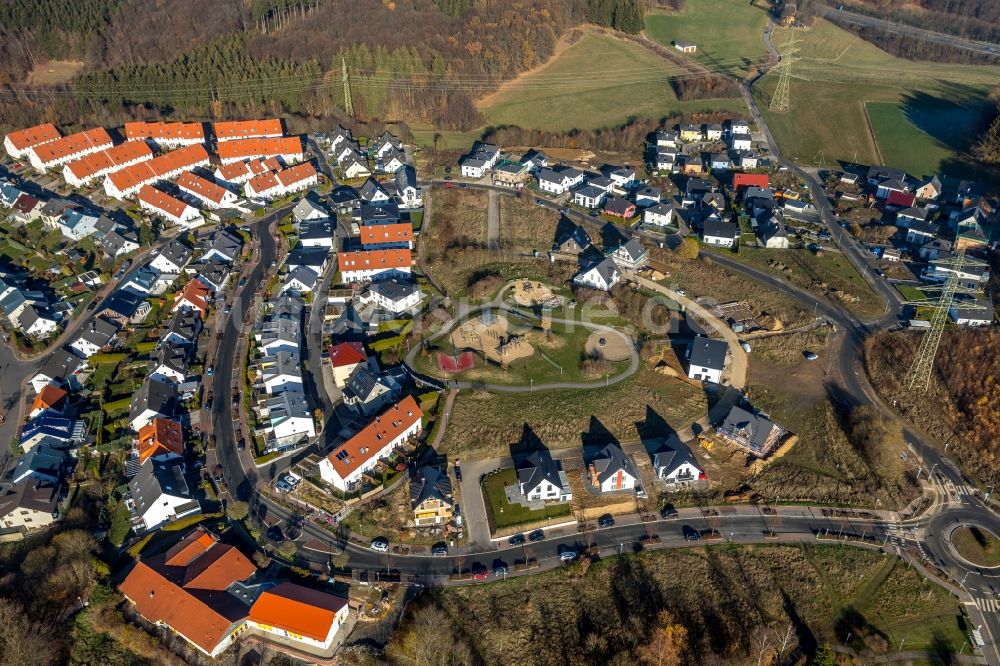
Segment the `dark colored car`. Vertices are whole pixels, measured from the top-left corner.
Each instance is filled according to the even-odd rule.
[[[602,528],[612,527],[615,523],[614,517],[610,514],[605,514],[600,516],[598,520],[598,526]]]
[[[511,546],[523,545],[525,542],[525,536],[519,533],[510,537],[509,542]]]
[[[267,537],[272,541],[276,543],[280,543],[284,541],[285,537],[280,527],[276,525],[269,529],[267,533]]]
[[[699,531],[688,525],[683,525],[682,531],[684,538],[689,541],[697,541],[701,539],[701,535]]]
[[[493,563],[493,573],[497,576],[501,576],[505,575],[509,573],[509,568],[506,562],[496,559]]]
[[[457,481],[461,482],[462,480],[462,473],[461,468],[457,465],[455,465],[454,470]]]
[[[675,519],[678,517],[678,513],[675,507],[671,503],[664,506],[661,512],[661,517],[664,519]]]
[[[532,542],[537,542],[545,539],[545,535],[542,529],[532,531],[528,536],[528,539]]]
[[[433,546],[432,551],[433,556],[448,556],[448,549],[446,544],[442,542],[437,544]]]

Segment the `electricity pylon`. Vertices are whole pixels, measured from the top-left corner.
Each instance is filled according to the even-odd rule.
[[[777,67],[779,78],[775,92],[770,101],[770,111],[781,112],[789,111],[790,106],[790,78],[803,78],[792,74],[792,65],[802,59],[794,56],[799,50],[796,45],[798,41],[793,35],[780,51],[780,60]]]
[[[907,390],[911,391],[916,388],[924,392],[928,390],[937,352],[950,311],[955,304],[955,296],[959,294],[977,295],[979,290],[961,285],[961,272],[964,267],[985,266],[984,262],[965,257],[964,249],[960,249],[953,257],[934,261],[938,267],[949,267],[949,273],[941,287],[925,287],[925,289],[942,289],[939,298],[906,301],[911,305],[933,309],[930,321],[930,328],[924,335],[917,353],[904,381]],[[964,309],[988,309],[983,305],[973,301],[962,304]]]
[[[345,113],[352,118],[354,117],[354,111],[352,101],[350,85],[346,63],[346,59],[342,58],[342,77],[344,92],[344,97]]]

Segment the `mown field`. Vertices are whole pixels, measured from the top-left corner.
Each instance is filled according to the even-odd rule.
[[[673,41],[680,39],[697,44],[697,53],[688,55],[711,69],[743,77],[751,67],[765,59],[767,52],[763,39],[763,32],[768,20],[766,4],[752,5],[746,2],[730,0],[723,2],[716,0],[686,0],[683,10],[676,13],[649,13],[646,17],[646,33],[652,39],[673,49]]]
[[[548,448],[577,447],[586,436],[600,438],[606,432],[623,441],[634,440],[647,428],[662,431],[664,427],[683,428],[707,412],[707,403],[702,389],[656,373],[644,366],[632,377],[618,384],[591,390],[555,390],[522,394],[511,394],[462,391],[455,401],[448,428],[439,448],[440,452],[463,459],[480,459],[510,454],[510,445],[521,441],[527,428]]]
[[[504,84],[498,91],[481,100],[480,109],[490,125],[510,124],[526,128],[554,131],[600,128],[620,124],[632,117],[659,119],[672,111],[689,112],[730,109],[737,112],[744,106],[740,100],[707,100],[687,102],[679,101],[668,83],[668,77],[681,73],[680,69],[639,45],[607,35],[585,32],[576,42],[562,48],[558,55],[544,66]]]
[[[785,154],[803,164],[835,165],[838,160],[877,163],[876,144],[865,113],[866,102],[882,102],[896,106],[907,122],[897,124],[889,134],[881,131],[890,148],[944,143],[945,152],[932,156],[923,155],[918,149],[904,148],[900,153],[882,154],[886,164],[921,172],[943,170],[960,176],[969,169],[954,161],[959,145],[968,140],[972,127],[966,115],[957,123],[953,114],[943,116],[935,111],[946,107],[968,109],[981,107],[985,95],[1000,82],[1000,67],[930,63],[905,60],[891,55],[824,20],[819,20],[808,30],[775,29],[772,42],[781,50],[791,37],[797,37],[800,61],[794,65],[794,77],[791,83],[791,111],[786,113],[771,113],[767,104],[778,80],[775,73],[767,75],[755,89],[767,122]],[[882,122],[887,112],[879,109],[876,114]]]
[[[699,663],[722,664],[783,663],[797,645],[809,656],[822,644],[850,642],[866,663],[879,654],[895,651],[902,639],[908,649],[956,654],[963,642],[964,617],[956,599],[892,556],[833,545],[809,546],[726,546],[658,551],[577,564],[543,574],[478,585],[452,588],[427,596],[412,606],[386,654],[391,663],[413,663],[418,654],[428,663],[498,664],[570,664]]]

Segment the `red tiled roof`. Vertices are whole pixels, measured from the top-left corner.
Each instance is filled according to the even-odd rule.
[[[147,184],[142,186],[138,194],[139,201],[143,202],[168,215],[179,219],[188,205],[182,201],[165,193],[158,189]]]
[[[249,610],[249,619],[257,623],[274,627],[319,641],[324,641],[330,632],[337,613],[348,604],[345,598],[333,595],[287,582],[284,582],[262,593]]]
[[[31,411],[42,410],[53,407],[61,401],[68,395],[66,390],[52,384],[48,384],[36,395],[32,405]]]
[[[211,289],[200,280],[192,280],[186,284],[183,290],[176,295],[174,309],[185,303],[202,312],[206,312],[208,307],[208,302],[211,296]]]
[[[177,122],[173,123],[155,122],[131,122],[125,124],[124,129],[127,140],[131,141],[142,139],[174,139],[181,140],[188,139],[204,141],[205,137],[204,127],[202,123],[189,123]]]
[[[24,214],[30,213],[40,202],[37,198],[27,194],[21,194],[12,206]]]
[[[189,191],[204,199],[211,201],[217,204],[221,204],[228,191],[216,184],[192,173],[188,172],[183,172],[176,180],[177,186],[181,188]]]
[[[152,158],[153,152],[151,148],[143,142],[127,142],[108,149],[89,154],[77,160],[69,162],[66,166],[77,178],[82,179],[88,178],[101,171],[110,170],[117,166],[144,158]]]
[[[163,418],[154,418],[150,423],[140,429],[138,437],[139,441],[139,459],[141,464],[153,456],[167,453],[173,453],[183,457],[184,449],[181,425],[174,420]]]
[[[108,177],[118,190],[122,191],[143,182],[149,182],[178,169],[192,168],[197,164],[208,160],[209,156],[204,146],[200,144],[194,144],[161,155],[150,160],[123,169],[109,175]]]
[[[412,224],[408,222],[406,223],[388,224],[373,224],[360,227],[360,239],[363,246],[382,243],[393,243],[411,241],[413,240]]]
[[[380,268],[387,269],[408,267],[412,264],[411,249],[387,249],[383,250],[366,250],[343,252],[338,252],[338,266],[341,271],[371,270]]]
[[[367,356],[364,351],[362,344],[358,342],[346,342],[330,346],[328,352],[329,360],[332,367],[336,368],[355,365],[367,361]]]
[[[152,622],[163,623],[210,654],[232,629],[247,617],[248,607],[224,590],[235,582],[246,580],[256,573],[256,567],[234,547],[219,543],[216,536],[198,528],[165,553],[141,559],[119,586],[120,591],[132,602],[139,613]]]
[[[274,172],[269,171],[255,176],[247,182],[247,187],[257,193],[267,191],[280,185]]]
[[[298,165],[278,171],[276,176],[283,186],[289,187],[300,182],[307,180],[318,175],[315,169],[309,162],[305,162]]]
[[[240,139],[271,135],[282,135],[284,131],[280,119],[266,119],[264,120],[234,121],[216,122],[213,126],[213,130],[217,139],[223,142],[233,139]]]
[[[70,135],[59,139],[38,145],[33,148],[34,153],[42,163],[46,164],[55,160],[73,155],[84,150],[100,146],[110,146],[113,142],[106,130],[102,126]]]
[[[421,420],[423,413],[412,396],[408,396],[386,410],[350,439],[344,442],[330,453],[328,460],[341,478],[345,478],[415,423]],[[344,451],[347,455],[343,456]]]
[[[61,136],[61,132],[52,124],[47,123],[11,132],[7,134],[5,138],[10,140],[15,149],[19,151],[51,141],[58,140]]]
[[[221,160],[245,159],[286,155],[298,155],[302,153],[302,143],[300,137],[290,137],[255,138],[227,141],[217,144],[216,150]]]

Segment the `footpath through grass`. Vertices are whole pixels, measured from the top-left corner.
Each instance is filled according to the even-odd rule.
[[[570,516],[572,511],[571,503],[547,504],[543,509],[530,509],[520,504],[510,504],[507,500],[505,487],[517,483],[516,469],[506,468],[484,480],[482,486],[493,529],[501,529],[552,519]]]

